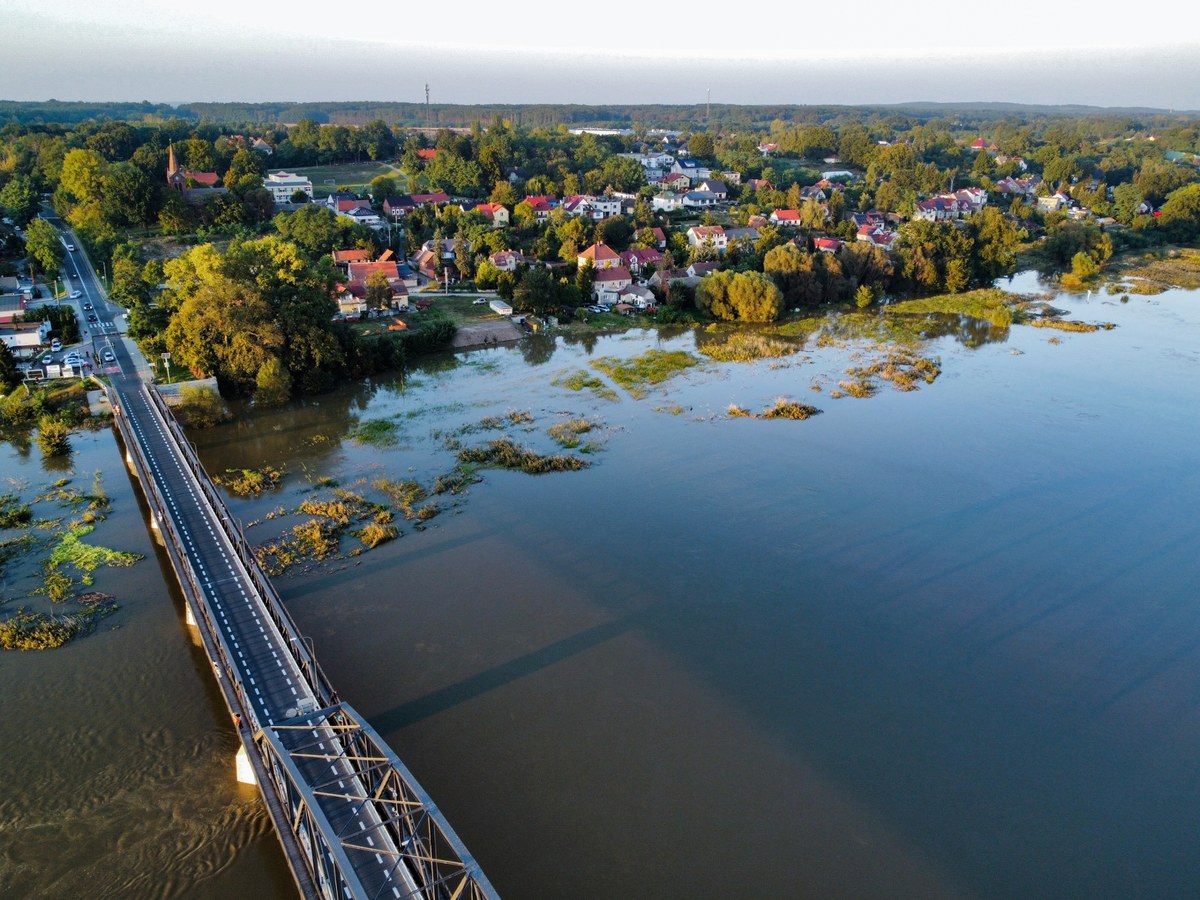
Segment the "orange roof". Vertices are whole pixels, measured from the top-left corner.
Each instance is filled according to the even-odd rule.
[[[370,261],[370,252],[366,250],[355,248],[356,249],[334,250],[332,254],[334,263],[345,263]]]
[[[585,260],[589,259],[595,262],[607,260],[619,259],[619,254],[602,242],[598,242],[590,246],[579,254],[579,258]]]

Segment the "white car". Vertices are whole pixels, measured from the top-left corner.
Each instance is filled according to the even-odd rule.
[[[53,339],[50,346],[50,350],[53,352],[57,352],[62,349],[62,345],[60,339]]]
[[[70,295],[70,299],[78,299],[83,297],[83,292],[79,290],[74,290]]]

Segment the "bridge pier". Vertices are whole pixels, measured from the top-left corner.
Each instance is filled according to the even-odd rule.
[[[253,785],[257,785],[257,780],[255,776],[253,768],[244,745],[238,747],[235,759],[237,781],[242,784]]]
[[[187,625],[197,627],[198,624],[190,604],[185,601],[184,605],[185,607],[185,621]]]

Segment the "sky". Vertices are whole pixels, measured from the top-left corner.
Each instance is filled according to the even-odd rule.
[[[0,99],[166,102],[372,100],[421,102],[428,82],[432,103],[691,103],[866,104],[981,101],[1200,110],[1200,32],[1192,26],[1194,5],[1175,0],[1155,3],[1151,15],[1107,15],[1095,2],[1014,0],[988,5],[946,0],[864,0],[838,8],[791,3],[783,10],[702,0],[664,7],[639,0],[608,0],[577,5],[539,0],[508,4],[470,0],[442,3],[361,0],[345,5],[307,0],[210,0],[198,5],[127,0],[0,0],[0,34],[5,35],[5,62],[0,72]]]

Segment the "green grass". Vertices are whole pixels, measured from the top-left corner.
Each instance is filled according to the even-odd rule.
[[[364,190],[374,178],[381,175],[394,178],[399,192],[407,192],[407,179],[399,170],[380,162],[366,161],[361,163],[293,168],[288,169],[289,172],[307,177],[312,181],[315,198],[320,199],[339,189],[360,193]]]
[[[351,428],[348,435],[351,440],[361,444],[378,447],[388,447],[396,444],[399,425],[391,419],[372,419],[359,422]]]
[[[949,294],[891,304],[884,309],[890,315],[938,313],[963,315],[987,321],[996,327],[1005,327],[1014,323],[1013,307],[1016,297],[998,289],[982,289],[959,294]]]
[[[562,387],[574,391],[590,390],[600,399],[616,401],[618,397],[617,393],[605,384],[600,379],[584,370],[578,370],[566,374],[555,380],[552,384],[557,387]]]
[[[653,349],[647,351],[640,356],[625,360],[607,356],[594,360],[592,365],[609,376],[635,398],[639,399],[647,395],[648,386],[660,384],[691,367],[699,365],[699,359],[686,351],[666,351]]]

